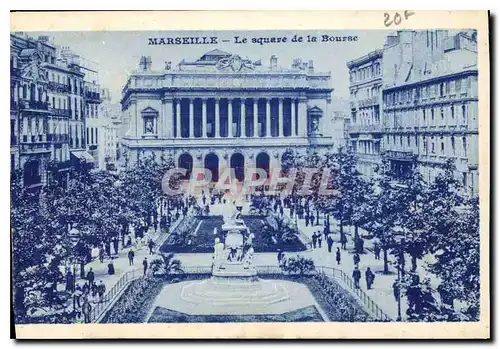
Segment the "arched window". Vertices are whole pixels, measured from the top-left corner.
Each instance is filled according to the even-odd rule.
[[[150,107],[149,107],[145,109],[141,112],[141,113],[143,120],[144,129],[143,130],[144,135],[156,135],[157,133],[157,124],[158,112],[154,109]],[[93,111],[92,109],[92,113],[93,115]]]

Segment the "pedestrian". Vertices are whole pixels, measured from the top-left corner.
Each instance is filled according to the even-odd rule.
[[[373,283],[374,281],[375,275],[368,266],[365,272],[365,277],[367,285],[367,289],[371,289]]]
[[[74,292],[73,293],[73,309],[76,309],[76,307],[80,308],[81,307],[80,300],[83,293],[80,285],[77,285]]]
[[[153,226],[154,228],[155,234],[157,232],[158,224],[157,220],[154,220]]]
[[[316,236],[317,236],[318,242],[318,246],[321,250],[322,244],[322,237],[320,232],[317,232]]]
[[[132,248],[131,248],[128,253],[129,265],[130,266],[132,266],[134,264],[134,260],[135,254]]]
[[[339,247],[337,247],[336,256],[337,265],[340,265],[341,259],[341,252]]]
[[[95,275],[92,268],[90,268],[89,272],[87,274],[87,280],[89,283],[89,287],[93,284],[95,277]]]
[[[108,264],[108,275],[113,275],[115,274],[115,270],[113,262],[113,258],[110,258],[110,262]]]
[[[346,250],[347,239],[345,235],[346,234],[341,234],[341,243],[342,249]]]
[[[118,238],[114,237],[113,239],[113,243],[114,253],[117,254],[119,253],[118,249],[119,245],[119,241]]]
[[[90,323],[91,321],[91,315],[92,307],[89,301],[85,301],[83,305],[82,311],[84,315],[84,322],[86,323]]]
[[[104,261],[104,249],[101,245],[101,247],[99,247],[99,259],[100,263],[103,263]]]
[[[395,281],[394,282],[392,286],[393,290],[393,294],[396,301],[399,301],[399,286],[397,280]]]
[[[309,225],[309,217],[307,214],[305,217],[305,224],[307,228]]]
[[[155,244],[153,240],[151,239],[150,239],[148,244],[149,250],[150,255],[153,255],[153,251]]]
[[[73,288],[73,275],[71,271],[72,270],[67,270],[66,277],[66,282],[65,287],[66,291],[72,292]]]
[[[93,284],[91,286],[91,295],[94,302],[95,302],[95,301],[97,297],[97,286],[95,282],[93,282]]]
[[[148,264],[147,257],[145,257],[142,264],[143,264],[143,275],[145,276],[147,272]]]
[[[315,231],[312,236],[313,248],[316,249],[317,242],[317,238],[316,233]],[[307,222],[307,217],[306,220]]]
[[[103,300],[106,289],[105,285],[101,279],[100,282],[98,286],[97,287],[97,291],[99,295],[99,302],[102,302]]]
[[[326,239],[328,248],[328,252],[330,253],[332,252],[332,248],[334,241],[331,235],[328,235]]]
[[[380,253],[381,251],[380,246],[377,242],[375,245],[374,243],[374,252],[375,258],[376,260],[380,260]]]
[[[110,256],[111,256],[111,247],[109,241],[105,243],[105,250],[107,255]]]
[[[358,267],[359,266],[355,266],[352,276],[354,280],[354,285],[356,289],[359,289],[360,287],[359,283],[361,278],[361,272]]]
[[[355,265],[358,266],[358,265],[360,261],[360,257],[358,253],[356,251],[355,254],[353,256],[353,260]]]

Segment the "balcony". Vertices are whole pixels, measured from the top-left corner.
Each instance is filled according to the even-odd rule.
[[[399,151],[387,150],[389,151],[385,151],[384,155],[387,159],[391,160],[406,161],[413,161],[414,154],[410,151]]]
[[[383,131],[383,125],[379,124],[366,125],[350,124],[348,128],[349,133],[382,133]]]
[[[47,141],[53,143],[67,143],[69,138],[70,137],[66,134],[47,134]]]
[[[69,85],[56,82],[49,82],[48,87],[47,85],[48,90],[60,93],[70,93],[71,91],[71,89]]]
[[[57,163],[57,169],[58,171],[62,171],[69,170],[71,168],[71,164],[69,160],[66,161],[58,162]]]
[[[71,110],[67,109],[51,108],[49,108],[49,112],[50,111],[52,115],[59,116],[69,117],[71,114]]]
[[[18,103],[19,109],[29,111],[29,110],[38,111],[48,111],[48,102],[39,101],[33,100],[20,100]]]
[[[100,102],[100,94],[96,92],[93,92],[87,91],[85,94],[86,99],[88,100]]]
[[[377,105],[381,102],[379,102],[379,98],[378,96],[375,96],[361,100],[358,101],[358,107],[367,107]]]
[[[46,142],[34,142],[32,143],[21,143],[20,148],[21,153],[35,154],[44,153],[49,153],[51,152],[50,147],[50,143]]]

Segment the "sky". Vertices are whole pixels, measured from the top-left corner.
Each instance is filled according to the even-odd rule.
[[[217,48],[256,61],[261,58],[263,65],[268,65],[271,55],[276,55],[280,66],[289,68],[294,58],[300,58],[304,61],[314,60],[315,71],[331,72],[331,84],[334,89],[333,97],[348,99],[349,95],[348,86],[349,82],[346,62],[364,55],[371,51],[382,48],[386,37],[389,31],[371,30],[297,31],[281,31],[130,31],[86,32],[29,32],[30,36],[46,35],[50,37],[55,45],[68,46],[76,53],[87,59],[94,61],[99,64],[99,80],[102,88],[110,88],[113,102],[119,102],[122,89],[130,73],[138,68],[140,56],[151,56],[153,70],[163,70],[166,61],[172,61],[172,68],[183,59],[194,61],[210,50]],[[188,36],[217,36],[218,44],[162,45],[148,45],[148,37],[185,37]],[[287,37],[288,43],[253,44],[250,39],[262,37]],[[358,36],[358,41],[328,42],[321,42],[322,35],[337,36]],[[318,37],[318,42],[290,42],[294,34],[306,41],[308,35]],[[235,43],[235,36],[248,39],[248,43]],[[230,42],[221,42],[226,39]]]

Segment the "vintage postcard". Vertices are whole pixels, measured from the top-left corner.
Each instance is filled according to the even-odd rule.
[[[10,118],[12,305],[17,338],[490,338],[489,263],[489,51],[488,12],[404,11],[242,12],[106,12],[12,13],[10,40]]]

